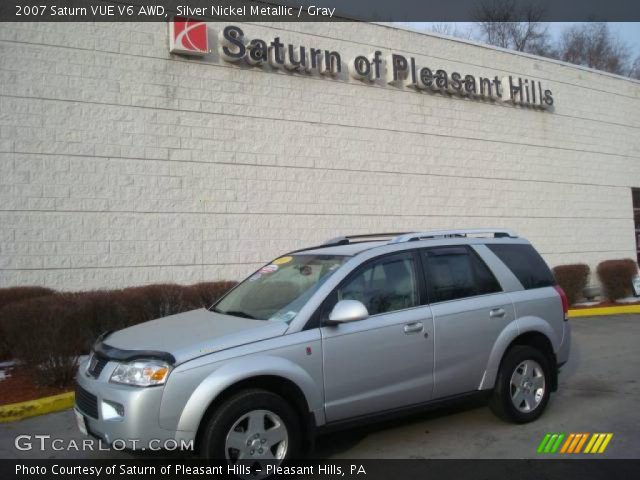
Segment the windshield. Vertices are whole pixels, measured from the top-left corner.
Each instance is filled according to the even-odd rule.
[[[263,267],[238,286],[215,305],[213,310],[219,313],[254,319],[280,321],[289,322],[294,319],[300,310],[315,291],[345,262],[348,257],[342,256],[318,255],[308,255],[300,254],[281,257]]]

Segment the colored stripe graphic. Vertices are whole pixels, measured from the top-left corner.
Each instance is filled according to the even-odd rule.
[[[613,436],[613,434],[612,433],[608,433],[605,438],[598,452],[600,454],[604,452],[607,447]]]
[[[600,434],[593,434],[587,445],[587,446],[585,449],[585,453],[591,453],[592,446],[593,446],[599,435]]]
[[[600,454],[605,451],[613,436],[613,433],[571,433],[567,434],[561,433],[547,433],[538,446],[537,453],[544,454],[578,454],[582,453],[589,454]]]
[[[560,453],[565,454],[569,446],[573,441],[574,437],[575,439],[575,434],[573,433],[571,433],[568,437],[561,450]]]
[[[593,454],[598,453],[603,453],[606,449],[608,445],[612,438],[613,434],[611,433],[600,433],[598,434],[594,434],[587,447],[587,449],[585,449],[585,453],[589,453]]]
[[[547,443],[550,439],[551,438],[551,434],[549,433],[547,433],[539,445],[537,449],[537,453],[543,453],[545,447]]]
[[[567,453],[571,454],[574,453],[575,450],[578,444],[582,437],[582,434],[576,433],[573,441],[569,447]]]
[[[565,436],[565,433],[547,433],[539,445],[537,449],[537,453],[556,453],[561,443]]]
[[[576,447],[574,453],[580,453],[589,435],[588,433],[583,433],[581,439]]]
[[[562,433],[560,434],[559,434],[557,439],[555,443],[550,452],[551,453],[556,453],[561,443],[565,436],[566,435]]]

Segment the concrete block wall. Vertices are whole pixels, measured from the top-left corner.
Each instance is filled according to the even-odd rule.
[[[167,24],[49,24],[5,24],[0,31],[0,286],[43,285],[61,289],[109,288],[156,282],[188,283],[206,280],[238,279],[286,250],[317,243],[341,234],[457,227],[508,227],[529,238],[551,265],[583,261],[594,267],[600,260],[635,256],[631,187],[640,187],[640,83],[544,60],[374,24],[238,24],[248,36],[341,52],[344,71],[336,80],[221,62],[215,37],[226,24],[210,23],[211,54],[199,60],[169,55]],[[418,65],[477,75],[514,75],[539,80],[554,93],[555,110],[547,112],[410,90],[380,83],[371,85],[347,78],[346,60],[377,49],[415,57]]]

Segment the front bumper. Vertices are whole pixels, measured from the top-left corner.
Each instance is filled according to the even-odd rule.
[[[75,409],[84,416],[87,429],[89,433],[103,440],[110,445],[118,444],[130,449],[155,449],[159,445],[176,439],[176,432],[162,428],[159,423],[159,414],[163,390],[163,386],[141,388],[109,383],[109,379],[118,362],[109,362],[97,378],[92,377],[86,373],[86,362],[80,365],[76,379],[78,387]],[[122,405],[123,416],[113,415],[113,405]],[[180,437],[184,437],[184,432],[180,432]]]

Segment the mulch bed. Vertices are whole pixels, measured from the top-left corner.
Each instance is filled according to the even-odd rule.
[[[73,390],[73,386],[60,387],[50,386],[46,387],[37,385],[33,374],[25,369],[18,367],[13,367],[5,371],[11,376],[0,380],[0,405],[4,405],[21,402],[64,393]]]

